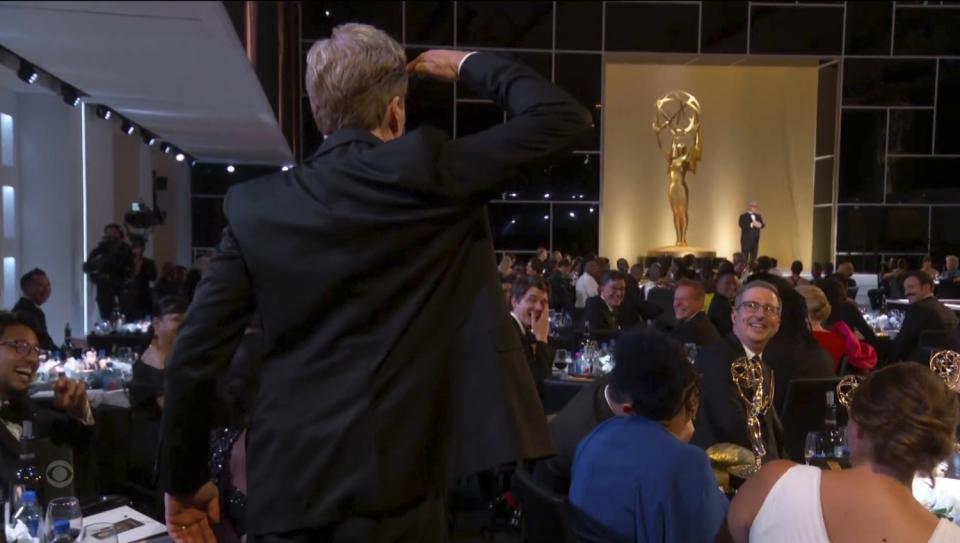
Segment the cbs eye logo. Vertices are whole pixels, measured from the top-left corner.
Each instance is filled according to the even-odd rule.
[[[63,488],[67,487],[73,482],[74,476],[74,471],[72,465],[68,462],[60,460],[49,463],[45,472],[46,479],[50,485],[55,488]]]

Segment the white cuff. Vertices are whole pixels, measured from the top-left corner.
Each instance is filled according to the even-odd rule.
[[[477,51],[472,51],[474,52],[467,53],[461,60],[458,65],[457,72],[457,76],[459,79],[460,75],[460,72],[465,61],[471,56],[477,53]]]

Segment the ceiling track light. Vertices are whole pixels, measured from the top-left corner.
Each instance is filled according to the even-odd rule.
[[[69,85],[65,84],[61,84],[61,92],[64,102],[72,107],[76,107],[80,105],[81,101],[80,95],[78,91],[73,87]]]
[[[181,152],[177,152],[175,155],[175,160],[178,162],[183,162],[186,158],[185,154]]]
[[[135,125],[128,120],[123,120],[121,127],[123,132],[128,135],[133,135],[135,129]]]
[[[20,59],[20,66],[17,72],[19,78],[26,83],[31,85],[37,82],[39,74],[32,64],[25,60]]]
[[[144,142],[147,146],[152,146],[156,143],[157,139],[155,135],[148,131],[141,129],[142,138]]]
[[[102,105],[98,105],[96,109],[96,115],[102,119],[107,120],[111,120],[113,113],[108,107]]]
[[[172,146],[168,143],[165,142],[160,145],[160,151],[164,153],[164,154],[168,154],[172,151]]]

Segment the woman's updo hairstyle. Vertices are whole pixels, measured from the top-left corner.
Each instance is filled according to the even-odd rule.
[[[936,466],[953,453],[956,427],[960,421],[960,403],[955,392],[949,389],[942,379],[925,366],[915,363],[908,362],[894,364],[870,374],[854,393],[849,414],[871,439],[873,446],[871,453],[873,461],[886,467],[907,480],[917,474],[931,477]]]

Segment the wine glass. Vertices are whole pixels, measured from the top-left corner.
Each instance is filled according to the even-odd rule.
[[[804,456],[805,462],[808,466],[813,458],[821,458],[827,456],[825,449],[824,436],[821,432],[814,431],[806,433],[804,449]]]
[[[570,356],[569,352],[563,349],[558,349],[555,354],[555,357],[553,362],[555,367],[558,369],[560,374],[562,375],[566,373],[566,370],[570,361]]]
[[[83,536],[79,543],[118,543],[118,538],[116,530],[113,524],[109,523],[96,523],[88,525],[83,528]]]
[[[44,526],[45,541],[53,541],[53,529],[54,525],[57,520],[68,520],[70,524],[70,530],[71,536],[75,539],[80,535],[82,526],[82,514],[79,501],[76,497],[63,497],[50,500],[47,509]]]

